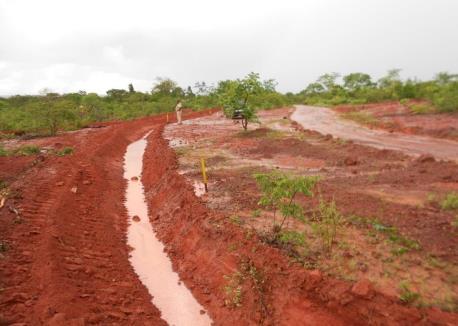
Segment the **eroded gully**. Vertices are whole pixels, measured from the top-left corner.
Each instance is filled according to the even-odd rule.
[[[124,157],[124,177],[127,181],[126,198],[125,205],[128,211],[129,223],[127,234],[127,243],[132,249],[129,260],[139,278],[152,296],[152,302],[161,312],[161,316],[169,325],[194,325],[199,326],[213,323],[202,306],[197,302],[188,288],[181,282],[177,273],[173,271],[171,262],[164,250],[164,246],[157,238],[149,220],[143,185],[141,181],[141,174],[143,166],[143,157],[147,143],[148,134],[139,140],[130,144]]]

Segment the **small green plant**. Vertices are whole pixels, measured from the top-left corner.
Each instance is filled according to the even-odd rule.
[[[413,104],[409,107],[413,114],[425,114],[434,113],[435,111],[434,107],[431,106],[431,105],[425,103],[421,104]]]
[[[452,227],[457,228],[458,228],[458,214],[451,223]]]
[[[318,212],[313,219],[317,221],[312,224],[312,228],[315,234],[319,236],[322,242],[323,246],[328,252],[332,251],[333,244],[335,240],[342,223],[342,216],[338,210],[334,201],[328,203],[322,199],[320,199]]]
[[[427,194],[427,202],[432,203],[437,201],[437,194],[433,192],[431,192]]]
[[[234,224],[238,225],[242,225],[243,223],[243,222],[239,216],[237,215],[233,215],[229,217],[230,222],[232,222]]]
[[[12,152],[16,155],[22,156],[26,156],[35,155],[40,153],[40,149],[38,146],[32,145],[25,145],[27,146],[22,146]]]
[[[4,147],[0,145],[0,157],[8,156],[9,154],[9,153]]]
[[[242,304],[242,292],[243,274],[237,271],[230,275],[224,275],[225,280],[226,278],[227,283],[224,287],[224,291],[226,296],[225,302],[226,306],[233,307],[240,307]]]
[[[237,248],[238,248],[236,243],[232,243],[228,245],[228,250],[229,252],[233,252],[237,250]]]
[[[40,153],[40,149],[38,146],[32,145],[25,145],[14,149],[8,150],[1,146],[0,147],[0,156],[26,156],[35,155]]]
[[[253,210],[252,214],[253,218],[257,218],[261,216],[261,210],[259,209],[255,209],[257,210]]]
[[[63,150],[56,151],[56,155],[59,156],[64,156],[72,154],[74,151],[72,147],[66,147],[62,149]]]
[[[410,288],[408,281],[401,281],[399,284],[400,296],[400,300],[405,303],[411,303],[419,299],[420,295],[419,293],[413,292]]]
[[[301,194],[309,197],[313,195],[312,189],[318,181],[318,177],[303,176],[297,177],[277,172],[273,172],[265,174],[255,174],[254,177],[256,179],[258,186],[262,191],[262,195],[258,204],[273,211],[271,241],[275,242],[280,234],[287,219],[292,218],[300,221],[305,222],[303,208],[295,202],[296,195]],[[282,216],[278,224],[276,220],[276,214],[279,210]]]
[[[373,126],[379,125],[379,121],[370,113],[357,111],[353,111],[353,112],[344,113],[342,116],[346,119],[348,119],[364,125]]]
[[[296,246],[304,246],[306,243],[306,238],[305,233],[294,231],[282,231],[279,236],[278,240],[282,243],[286,245],[290,244]]]
[[[454,192],[450,192],[452,193],[447,194],[446,198],[441,202],[441,208],[444,210],[454,210],[458,209],[458,193]]]

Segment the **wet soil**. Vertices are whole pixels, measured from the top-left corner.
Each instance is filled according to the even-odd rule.
[[[415,135],[406,135],[402,133],[388,132],[383,130],[375,129],[371,130],[354,122],[342,119],[331,109],[298,105],[296,111],[292,114],[291,118],[298,123],[305,129],[315,130],[323,134],[330,134],[339,138],[351,140],[363,145],[370,146],[381,149],[387,149],[401,151],[410,155],[432,155],[440,159],[458,161],[458,142],[455,141]]]
[[[376,123],[371,127],[387,130],[391,132],[395,131],[406,134],[413,134],[429,136],[454,140],[458,140],[458,114],[454,113],[431,113],[415,114],[410,107],[417,105],[421,105],[431,107],[429,103],[422,101],[414,100],[410,100],[407,104],[403,105],[398,102],[390,102],[374,104],[356,105],[346,105],[338,106],[334,109],[339,113],[358,112],[368,113],[376,118]]]
[[[0,255],[0,324],[24,323],[28,325],[73,325],[94,324],[165,325],[158,310],[151,303],[151,297],[129,263],[129,249],[126,244],[127,212],[123,205],[126,182],[123,178],[123,158],[127,145],[150,130],[164,124],[165,118],[161,116],[128,122],[115,122],[106,124],[105,128],[87,129],[58,136],[20,143],[52,147],[72,146],[75,153],[62,157],[51,155],[37,155],[25,157],[1,157],[2,178],[9,186],[9,195],[4,207],[0,210],[0,238],[2,245]]]
[[[163,325],[159,310],[151,303],[151,297],[129,263],[129,249],[126,244],[128,215],[124,206],[126,182],[123,178],[123,156],[128,145],[152,129],[144,157],[142,178],[150,220],[172,261],[173,268],[217,325],[273,325],[446,324],[458,324],[458,316],[435,309],[418,309],[402,305],[397,298],[380,292],[364,280],[353,283],[335,278],[317,270],[310,271],[292,261],[284,251],[265,244],[252,229],[242,227],[228,218],[227,211],[237,212],[236,207],[255,207],[257,191],[251,177],[253,170],[277,168],[300,173],[332,175],[337,179],[354,175],[365,179],[383,168],[396,171],[417,163],[399,153],[378,150],[327,138],[317,134],[297,131],[289,135],[294,126],[285,121],[291,109],[261,113],[270,142],[280,148],[285,137],[295,147],[295,138],[324,148],[307,158],[308,144],[292,156],[287,150],[279,154],[250,152],[262,137],[246,137],[239,126],[218,116],[187,121],[181,126],[169,125],[165,137],[179,139],[173,151],[162,135],[165,119],[160,117],[108,124],[105,128],[84,130],[41,141],[47,146],[59,144],[76,148],[74,154],[64,157],[48,156],[25,159],[0,158],[3,168],[20,161],[19,174],[5,173],[12,194],[7,201],[7,209],[0,210],[0,238],[2,242],[0,262],[1,288],[0,315],[2,324],[23,323],[30,325]],[[209,159],[210,193],[196,198],[192,182],[197,180],[198,163],[202,154]],[[428,182],[433,182],[439,195],[458,181],[445,174],[429,178],[413,185],[429,189]],[[213,192],[218,189],[216,200],[222,200],[217,208],[209,208]],[[436,218],[442,223],[453,217],[441,212]],[[338,181],[338,195],[347,195],[346,188]],[[444,225],[446,232],[436,235],[451,238],[451,229]],[[451,165],[440,168],[451,173],[457,168]],[[433,170],[443,163],[429,162]],[[205,116],[208,112],[187,115],[191,117]],[[177,162],[177,154],[187,160]],[[349,208],[354,207],[348,198]]]
[[[377,235],[375,240],[367,237],[372,233],[366,229],[346,228],[346,234],[342,239],[351,249],[343,248],[336,253],[349,255],[346,259],[353,269],[330,274],[340,278],[346,274],[354,282],[368,277],[375,283],[378,290],[392,296],[399,296],[398,283],[411,278],[414,289],[426,282],[432,286],[422,292],[424,301],[444,300],[436,304],[447,309],[456,309],[456,263],[458,249],[454,213],[441,210],[437,201],[430,201],[431,193],[440,198],[458,185],[458,166],[454,163],[417,159],[396,151],[376,149],[304,129],[285,120],[294,110],[288,109],[260,112],[261,125],[250,125],[248,132],[243,132],[240,127],[218,115],[197,119],[181,128],[167,127],[165,137],[171,141],[179,158],[180,173],[187,177],[189,186],[199,182],[200,176],[198,163],[201,157],[207,158],[208,173],[210,182],[209,193],[201,197],[207,207],[220,212],[232,224],[241,225],[245,229],[263,230],[271,223],[265,219],[269,216],[257,205],[260,195],[253,178],[254,173],[277,170],[306,175],[317,175],[321,177],[318,190],[324,200],[335,200],[340,211],[347,217],[356,216],[369,221],[376,220],[385,225],[396,227],[403,237],[411,238],[420,243],[422,249],[399,257],[392,254],[399,248],[383,245],[388,239]],[[303,204],[308,211],[317,205],[317,197],[312,201],[303,200]],[[431,267],[429,259],[444,261],[439,266]],[[238,246],[230,244],[228,250],[235,250]],[[363,262],[365,266],[358,267],[358,261]],[[173,139],[181,139],[181,143],[174,142]],[[211,130],[202,126],[212,125]],[[406,275],[402,270],[409,271]]]

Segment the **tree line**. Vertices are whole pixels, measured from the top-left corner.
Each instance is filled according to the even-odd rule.
[[[45,91],[38,95],[22,95],[0,98],[0,128],[2,137],[11,137],[15,135],[54,135],[60,130],[73,130],[85,127],[93,123],[111,120],[127,120],[172,111],[178,99],[182,100],[184,107],[196,110],[221,106],[229,117],[233,109],[244,109],[245,114],[255,117],[255,111],[261,108],[268,109],[298,103],[328,106],[343,104],[362,104],[366,103],[408,99],[422,99],[430,102],[440,112],[458,112],[458,74],[438,73],[435,79],[428,81],[411,80],[401,81],[399,70],[390,70],[388,74],[377,81],[373,81],[370,75],[362,73],[354,73],[341,77],[336,73],[325,74],[298,93],[281,93],[276,90],[276,80],[261,80],[260,75],[256,73],[251,73],[241,79],[220,81],[214,85],[207,85],[204,81],[198,82],[192,87],[183,88],[169,78],[158,78],[150,92],[140,92],[135,90],[134,85],[129,84],[127,89],[109,89],[104,96],[83,91],[63,94]]]

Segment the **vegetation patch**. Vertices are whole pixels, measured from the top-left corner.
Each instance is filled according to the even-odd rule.
[[[27,156],[39,154],[41,150],[40,147],[33,145],[26,145],[18,148],[8,150],[0,146],[0,156]]]
[[[342,114],[343,118],[357,122],[357,123],[369,126],[376,126],[380,123],[379,122],[373,115],[367,112],[351,111],[353,112],[349,112]]]
[[[444,200],[440,204],[442,209],[445,210],[458,210],[458,193],[454,192],[450,192],[452,193],[448,193]]]
[[[73,154],[74,150],[72,147],[64,147],[63,149],[53,152],[56,154],[54,155],[60,156],[64,156]]]

